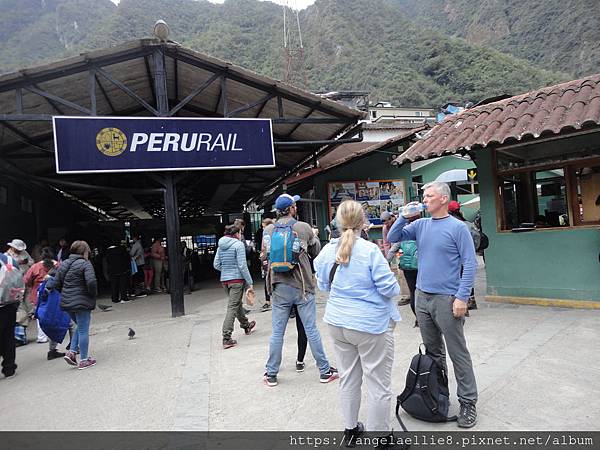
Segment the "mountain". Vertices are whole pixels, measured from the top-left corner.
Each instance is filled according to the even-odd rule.
[[[559,70],[579,76],[600,72],[600,5],[598,0],[403,0],[396,0],[396,4],[402,9],[404,14],[416,23],[456,37],[464,38],[467,42],[491,47],[551,70]]]
[[[436,19],[428,16],[425,10],[412,10],[408,0],[319,0],[299,14],[310,90],[365,90],[371,92],[371,99],[391,101],[396,104],[410,106],[437,106],[449,100],[476,101],[503,93],[515,94],[572,78],[568,73],[542,69],[533,63],[459,37],[449,37],[447,31],[435,23],[445,20],[441,12]],[[171,28],[171,38],[185,46],[216,56],[277,79],[282,78],[284,60],[282,46],[283,25],[282,8],[272,3],[253,0],[227,0],[220,6],[201,0],[122,0],[118,6],[107,0],[0,0],[2,12],[0,42],[0,69],[5,72],[138,38],[149,37],[155,20],[163,18]]]

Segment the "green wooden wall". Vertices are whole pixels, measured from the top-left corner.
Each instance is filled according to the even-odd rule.
[[[490,295],[540,298],[600,301],[600,265],[598,257],[600,250],[600,232],[597,227],[542,230],[523,233],[497,232],[496,211],[491,150],[479,150],[477,160],[481,198],[482,226],[490,241],[490,246],[485,252],[487,283],[487,291]]]

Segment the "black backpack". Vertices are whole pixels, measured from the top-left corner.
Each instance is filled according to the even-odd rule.
[[[456,420],[456,416],[448,417],[449,405],[449,398],[448,379],[445,372],[430,355],[422,353],[420,346],[419,353],[413,357],[406,379],[406,386],[404,390],[397,398],[396,412],[400,406],[410,415],[418,419],[430,422],[444,422]]]
[[[482,251],[488,248],[489,244],[489,239],[487,235],[482,231],[480,231],[481,238],[480,239],[480,243],[478,249],[475,250],[479,251]]]

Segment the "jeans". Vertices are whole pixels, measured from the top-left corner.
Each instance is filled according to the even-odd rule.
[[[70,346],[71,351],[75,351],[79,347],[81,360],[88,359],[89,336],[89,328],[91,320],[91,310],[84,310],[82,311],[69,312],[70,317],[77,324]]]
[[[293,310],[295,313],[295,317],[297,332],[298,337],[297,338],[298,351],[297,356],[297,361],[303,363],[306,352],[308,342],[305,330],[300,317],[298,313],[297,305],[294,305]]]
[[[266,366],[267,375],[277,375],[281,364],[284,335],[292,307],[296,305],[298,313],[304,327],[311,351],[321,374],[329,372],[330,368],[316,323],[316,309],[315,294],[307,293],[303,296],[300,289],[281,283],[276,283],[273,289],[271,298],[272,308],[272,334],[270,340],[268,360]]]

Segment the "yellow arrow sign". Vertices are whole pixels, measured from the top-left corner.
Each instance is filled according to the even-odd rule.
[[[467,174],[469,178],[469,179],[474,180],[477,174],[475,170],[471,169],[472,170],[469,170]]]

